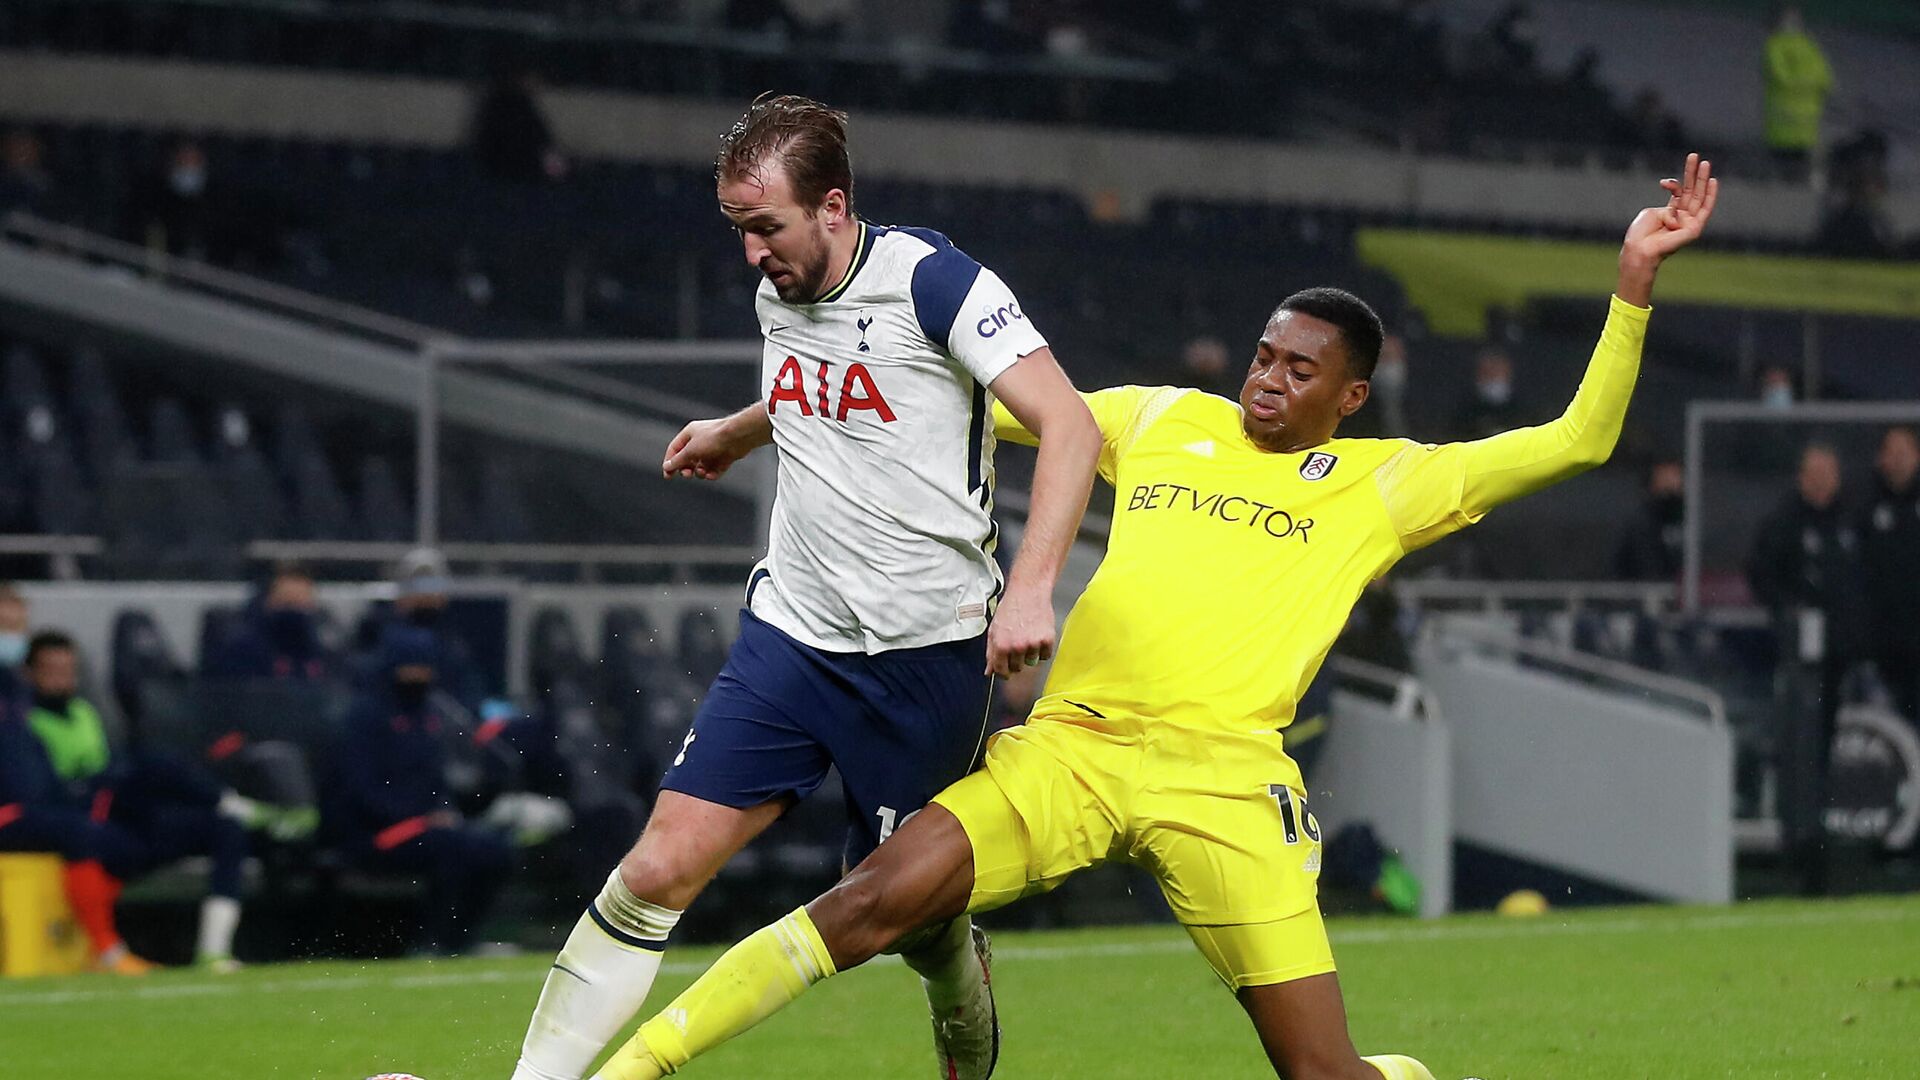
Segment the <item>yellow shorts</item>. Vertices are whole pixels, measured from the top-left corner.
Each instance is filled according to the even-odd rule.
[[[1235,988],[1288,981],[1335,969],[1316,903],[1321,851],[1318,825],[1306,809],[1299,771],[1271,733],[1216,738],[1177,731],[1117,734],[1055,719],[1037,718],[993,737],[982,769],[949,787],[934,799],[959,819],[972,845],[975,878],[968,911],[985,911],[1052,888],[1079,870],[1113,860],[1131,861],[1153,872],[1171,908],[1223,979]]]

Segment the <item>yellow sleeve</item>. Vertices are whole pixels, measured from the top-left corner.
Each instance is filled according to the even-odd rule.
[[[1098,464],[1099,475],[1112,484],[1120,460],[1138,437],[1178,399],[1194,391],[1178,387],[1146,387],[1127,385],[1082,394],[1102,434],[1103,445]],[[995,401],[993,407],[995,434],[998,439],[1036,447],[1039,440],[1020,424],[1001,402]]]
[[[1581,473],[1607,460],[1617,442],[1638,374],[1649,308],[1639,308],[1614,297],[1606,324],[1575,398],[1562,417],[1541,426],[1511,430],[1474,442],[1433,445],[1408,444],[1375,472],[1391,520],[1406,550],[1412,551],[1480,520],[1490,509]]]

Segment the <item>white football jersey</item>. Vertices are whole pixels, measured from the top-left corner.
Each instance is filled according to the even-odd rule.
[[[804,643],[830,651],[875,653],[974,637],[984,632],[1003,580],[993,556],[997,528],[992,520],[994,442],[989,384],[1020,358],[1047,345],[1002,280],[930,230],[875,226],[863,221],[855,261],[840,284],[813,303],[788,304],[763,279],[755,301],[764,344],[762,385],[778,453],[777,487],[766,555],[749,576],[746,604],[755,615]]]

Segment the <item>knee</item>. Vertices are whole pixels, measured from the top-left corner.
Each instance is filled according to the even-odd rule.
[[[808,907],[809,915],[841,971],[863,963],[893,946],[915,926],[907,924],[906,915],[893,900],[886,886],[875,875],[857,870]]]
[[[638,899],[675,911],[685,910],[706,886],[709,877],[683,861],[673,859],[658,851],[637,847],[622,858],[618,871],[622,883]]]

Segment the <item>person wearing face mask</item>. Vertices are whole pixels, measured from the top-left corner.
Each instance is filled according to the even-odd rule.
[[[1460,441],[1476,440],[1521,426],[1523,421],[1513,398],[1513,362],[1502,349],[1490,348],[1481,352],[1476,362],[1473,395],[1462,403],[1456,413],[1453,436]]]
[[[453,579],[447,559],[438,549],[422,546],[407,552],[392,573],[393,601],[370,605],[355,629],[353,666],[358,681],[376,680],[389,634],[413,628],[431,633],[439,646],[436,666],[436,687],[441,693],[452,696],[469,715],[479,719],[498,696],[500,687],[481,669],[454,619],[447,618]]]
[[[170,254],[203,261],[214,255],[215,218],[207,155],[195,140],[183,139],[169,147],[165,158],[136,192],[128,229],[135,241]]]
[[[1899,426],[1885,431],[1876,459],[1873,489],[1857,520],[1873,653],[1876,664],[1899,710],[1913,723],[1920,715],[1920,436],[1913,427]]]
[[[335,673],[335,659],[320,635],[315,581],[309,571],[296,563],[279,565],[267,587],[243,617],[242,625],[207,666],[206,675],[219,678],[312,681],[327,679]]]
[[[453,804],[444,734],[449,723],[433,700],[440,647],[431,633],[417,627],[396,627],[385,636],[376,680],[362,691],[348,718],[327,813],[329,831],[349,860],[370,871],[423,874],[429,882],[425,938],[418,951],[451,956],[464,951],[513,867],[512,844],[501,833],[466,820]]]
[[[1641,510],[1622,536],[1615,557],[1615,574],[1620,580],[1672,582],[1680,572],[1683,559],[1683,523],[1685,507],[1685,476],[1682,462],[1662,458],[1649,468],[1646,479],[1646,498]]]
[[[19,671],[25,659],[28,643],[29,612],[26,600],[11,584],[0,583],[0,712],[19,703],[25,690]]]
[[[1770,409],[1783,410],[1790,409],[1796,402],[1793,373],[1787,368],[1775,365],[1766,367],[1760,371],[1758,397],[1761,404]]]
[[[71,638],[57,631],[43,631],[31,639],[25,664],[32,705],[20,721],[6,721],[4,775],[0,777],[0,850],[53,851],[68,861],[67,890],[77,918],[93,943],[98,968],[121,974],[143,974],[152,965],[129,952],[114,926],[113,905],[123,882],[186,856],[210,855],[209,894],[201,905],[196,962],[219,973],[234,970],[233,941],[240,916],[244,864],[251,850],[251,830],[290,840],[310,833],[318,819],[311,809],[273,806],[242,797],[192,765],[154,754],[124,752],[112,747],[97,709],[78,693],[78,652]]]
[[[1408,366],[1406,339],[1400,334],[1388,332],[1383,339],[1379,357],[1371,381],[1372,391],[1370,402],[1375,408],[1358,413],[1350,423],[1354,435],[1362,437],[1407,437],[1409,430],[1405,407]]]

